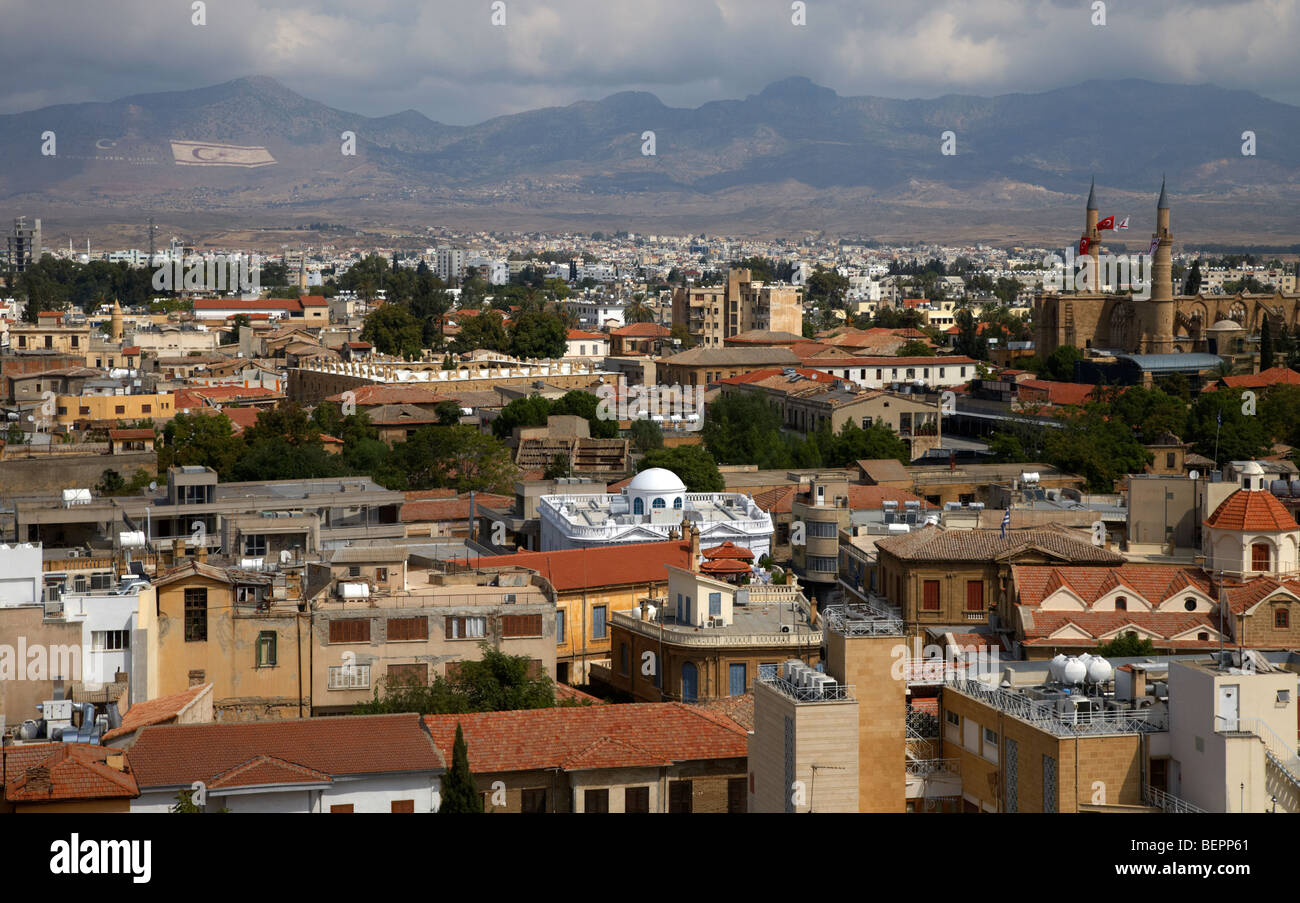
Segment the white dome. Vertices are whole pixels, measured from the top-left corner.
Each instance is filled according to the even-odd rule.
[[[1258,462],[1252,460],[1243,465],[1240,469],[1239,473],[1243,475],[1262,475],[1266,472]]]
[[[649,468],[637,474],[627,486],[628,490],[639,492],[658,493],[676,493],[685,492],[686,488],[684,484],[676,474],[669,470],[662,468]]]

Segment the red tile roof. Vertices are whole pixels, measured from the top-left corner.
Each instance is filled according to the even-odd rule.
[[[151,726],[142,729],[130,754],[135,776],[141,787],[167,787],[187,785],[196,780],[209,781],[259,756],[268,756],[336,777],[341,775],[441,771],[445,762],[415,713],[394,715],[350,716],[266,722],[237,722],[194,725]]]
[[[1213,391],[1220,387],[1233,388],[1265,388],[1281,384],[1300,385],[1300,374],[1288,367],[1279,366],[1263,370],[1255,374],[1221,377],[1213,383],[1206,387],[1205,391]]]
[[[588,332],[576,329],[569,329],[567,332],[567,339],[571,341],[574,340],[605,340],[609,337],[599,333]]]
[[[212,778],[208,783],[209,788],[222,788],[249,787],[291,783],[311,784],[332,782],[332,777],[328,774],[283,760],[273,756],[259,755]]]
[[[731,719],[684,704],[672,702],[555,708],[455,715],[427,715],[424,719],[445,757],[450,758],[458,722],[464,732],[470,767],[476,774],[557,768],[572,771],[606,768],[655,766],[688,761],[746,758],[747,754],[747,732]]]
[[[611,330],[611,334],[623,337],[634,337],[645,338],[666,337],[671,335],[671,329],[654,323],[645,322],[631,324]]]
[[[536,571],[548,580],[556,590],[561,592],[601,586],[620,586],[663,582],[667,580],[666,564],[688,569],[691,565],[689,543],[678,541],[635,543],[614,546],[544,552],[525,552],[474,559],[469,563],[480,568],[520,566]]]
[[[1033,612],[1032,621],[1024,627],[1024,645],[1061,645],[1092,646],[1118,637],[1131,630],[1141,635],[1150,635],[1153,643],[1163,646],[1176,641],[1180,648],[1216,648],[1219,642],[1216,618],[1208,613],[1107,611],[1080,612],[1076,611],[1045,611],[1040,609]],[[1053,634],[1071,625],[1086,633],[1086,638],[1052,638]],[[1191,631],[1208,634],[1205,640],[1182,636]]]
[[[182,692],[152,699],[132,705],[123,718],[120,726],[105,733],[101,740],[106,743],[117,737],[131,733],[148,725],[159,724],[173,721],[196,701],[206,691],[214,685],[209,683],[192,687]]]
[[[5,751],[7,782],[4,786],[4,799],[11,802],[31,802],[136,798],[139,794],[136,778],[130,770],[120,771],[105,763],[108,756],[125,755],[116,750],[88,744],[72,743],[51,743],[7,747]]]
[[[156,438],[153,429],[109,429],[109,439],[120,440],[151,439]]]
[[[1205,522],[1206,526],[1224,530],[1258,532],[1294,531],[1300,528],[1284,506],[1268,491],[1253,491],[1239,489],[1222,502]]]
[[[1072,405],[1079,406],[1090,400],[1095,390],[1095,386],[1081,384],[1032,379],[1019,381],[1017,391],[1020,401],[1037,401],[1055,405]]]
[[[458,401],[454,397],[442,394],[432,385],[389,386],[385,385],[365,385],[352,390],[351,398],[357,405],[366,407],[397,404],[432,405],[447,401]],[[336,403],[343,403],[348,393],[339,393],[328,397],[324,400]]]
[[[803,363],[810,367],[870,367],[885,368],[927,366],[973,366],[977,363],[974,359],[964,356],[941,356],[899,357],[847,357],[803,358]],[[794,351],[798,352],[800,346],[796,346]]]
[[[1118,567],[1019,565],[1012,568],[1019,604],[1036,608],[1046,599],[1063,588],[1067,589],[1085,603],[1091,605],[1103,596],[1122,587],[1154,606],[1184,595],[1190,590],[1215,598],[1215,594],[1206,575],[1199,568],[1167,565],[1124,564]]]
[[[470,506],[470,498],[466,495],[462,498],[448,498],[408,501],[403,504],[401,510],[401,522],[406,523],[458,521],[468,521]],[[477,493],[475,497],[476,508],[480,511],[485,507],[498,508],[508,508],[514,503],[514,497],[488,493]]]

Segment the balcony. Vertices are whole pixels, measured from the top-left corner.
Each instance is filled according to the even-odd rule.
[[[756,681],[774,690],[787,698],[800,703],[846,702],[857,700],[854,686],[836,682],[819,686],[815,685],[803,687],[797,686],[779,675],[760,676]]]

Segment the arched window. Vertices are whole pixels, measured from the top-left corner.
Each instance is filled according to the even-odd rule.
[[[675,498],[673,504],[673,509],[681,509],[683,506],[682,498],[680,497]]]
[[[682,665],[681,674],[681,698],[683,702],[696,702],[698,697],[698,671],[696,665],[691,662],[687,662]]]
[[[634,499],[633,506],[633,514],[640,515],[644,514],[644,506],[642,498],[638,497]]]
[[[652,505],[652,509],[662,509],[666,508],[666,503],[664,499],[660,497],[658,497],[653,500]]]
[[[1267,571],[1271,570],[1271,551],[1268,543],[1258,542],[1251,545],[1252,570],[1259,571]]]
[[[1115,610],[1120,611],[1127,611],[1127,599],[1123,596],[1118,596],[1115,600]]]

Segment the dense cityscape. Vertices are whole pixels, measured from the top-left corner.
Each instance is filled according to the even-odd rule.
[[[1181,815],[1300,813],[1300,441],[1300,230],[1280,217],[1233,230],[1230,217],[1256,203],[1284,217],[1297,163],[1261,140],[1259,185],[1242,190],[1233,141],[1194,162],[1119,164],[1124,151],[1024,152],[1016,173],[973,184],[988,139],[933,127],[933,154],[963,160],[950,176],[902,166],[893,190],[835,169],[845,110],[900,130],[898,109],[789,78],[741,101],[707,101],[720,136],[758,102],[826,131],[796,153],[766,124],[719,155],[786,154],[827,175],[763,175],[772,199],[754,228],[701,228],[700,205],[749,204],[750,176],[699,156],[692,185],[653,158],[703,152],[672,135],[685,107],[623,144],[645,159],[615,166],[565,134],[570,110],[592,121],[655,110],[629,75],[621,94],[556,110],[522,93],[472,126],[443,125],[385,99],[340,135],[344,170],[327,169],[311,137],[351,123],[262,76],[206,88],[198,75],[173,94],[96,95],[85,133],[69,134],[64,103],[80,84],[0,96],[0,123],[30,129],[46,116],[51,175],[32,176],[0,140],[0,813],[64,816],[32,836],[52,876],[150,876],[183,867],[170,831],[118,829],[134,814],[1141,814],[1143,828],[1112,819],[1085,876],[1247,877],[1264,856],[1239,827],[1203,831]],[[810,230],[791,197],[814,207],[837,191],[897,216],[910,192],[931,218],[844,226],[844,208]],[[1274,84],[1212,70],[1287,126],[1300,108]],[[890,90],[929,96],[987,84],[953,77]],[[280,111],[217,127],[231,97]],[[933,201],[942,179],[990,207]],[[507,152],[521,120],[543,137],[515,158]],[[1105,2],[1069,14],[1105,27]],[[526,13],[490,3],[493,28]],[[132,182],[129,166],[179,174]],[[353,99],[326,77],[321,96]],[[787,228],[768,208],[791,203]],[[310,830],[285,849],[310,851]],[[1258,153],[1248,129],[1239,156]]]

